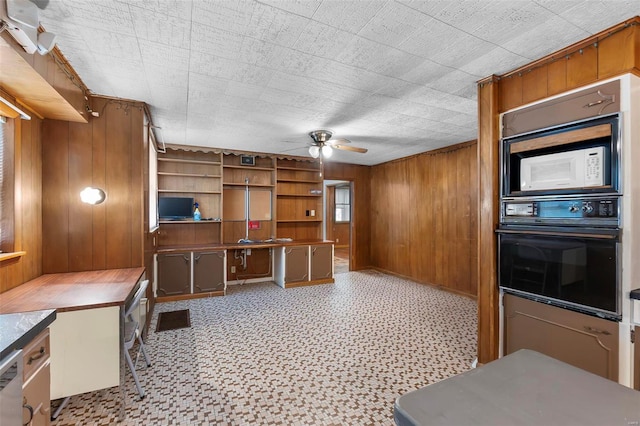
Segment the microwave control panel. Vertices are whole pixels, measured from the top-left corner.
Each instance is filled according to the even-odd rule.
[[[502,223],[540,223],[579,224],[587,223],[598,224],[617,224],[619,213],[619,201],[617,197],[611,198],[571,199],[536,200],[532,201],[502,201]]]

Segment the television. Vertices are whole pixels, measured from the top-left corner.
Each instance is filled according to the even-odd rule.
[[[193,217],[194,198],[190,197],[160,197],[158,201],[158,215],[161,220],[179,220]]]

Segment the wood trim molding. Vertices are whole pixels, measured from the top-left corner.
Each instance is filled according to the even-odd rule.
[[[545,136],[511,144],[510,151],[512,154],[545,148],[569,144],[574,142],[583,141],[610,136],[612,132],[611,124],[601,124],[601,125]]]

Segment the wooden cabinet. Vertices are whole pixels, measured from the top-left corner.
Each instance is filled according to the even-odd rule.
[[[164,247],[189,243],[194,244],[216,244],[221,242],[221,227],[220,223],[222,212],[222,167],[221,154],[212,152],[167,148],[165,153],[158,153],[158,197],[191,197],[199,205],[202,221],[196,222],[192,220],[176,221],[166,221],[160,220],[159,245]]]
[[[293,247],[285,247],[284,250],[284,283],[288,284],[306,281],[309,281],[309,269],[308,264],[309,246],[295,246]]]
[[[277,284],[284,288],[308,285],[334,282],[333,275],[333,244],[326,244],[302,245],[291,245],[274,248],[274,279]]]
[[[241,239],[249,239],[255,241],[269,239],[275,235],[274,206],[275,171],[274,158],[229,154],[225,154],[223,158],[223,235],[223,243],[236,243]],[[251,224],[247,229],[247,215]],[[243,158],[252,160],[243,163]]]
[[[225,291],[225,251],[214,251],[212,252],[194,252],[193,257],[193,283],[194,293]]]
[[[504,354],[508,355],[520,349],[531,349],[614,381],[618,382],[618,323],[506,294],[504,298]]]
[[[195,252],[187,251],[163,253],[157,254],[158,268],[158,277],[157,296],[162,301],[176,300],[190,298],[192,294],[200,294],[201,298],[205,292],[211,295],[224,295],[226,278],[225,273],[226,261],[226,253],[224,249],[214,251],[201,251]]]
[[[310,280],[316,280],[329,279],[333,277],[333,245],[325,244],[321,245],[311,245]]]
[[[36,426],[49,425],[51,413],[50,410],[50,357],[49,328],[41,333],[23,349],[23,406],[27,406],[31,408],[33,412],[32,418],[31,413],[27,408],[23,408],[23,424]]]
[[[158,254],[158,275],[157,296],[159,297],[183,295],[191,293],[191,252],[181,252],[179,253],[166,253]]]
[[[323,186],[320,167],[317,161],[308,161],[288,159],[279,159],[277,163],[277,236],[281,238],[304,239],[319,239],[322,235],[323,210],[322,206]]]

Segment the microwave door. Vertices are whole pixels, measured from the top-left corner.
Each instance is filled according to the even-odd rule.
[[[566,152],[522,159],[521,167],[521,191],[551,190],[556,189],[574,188],[583,186],[584,168],[584,164],[575,152]]]

